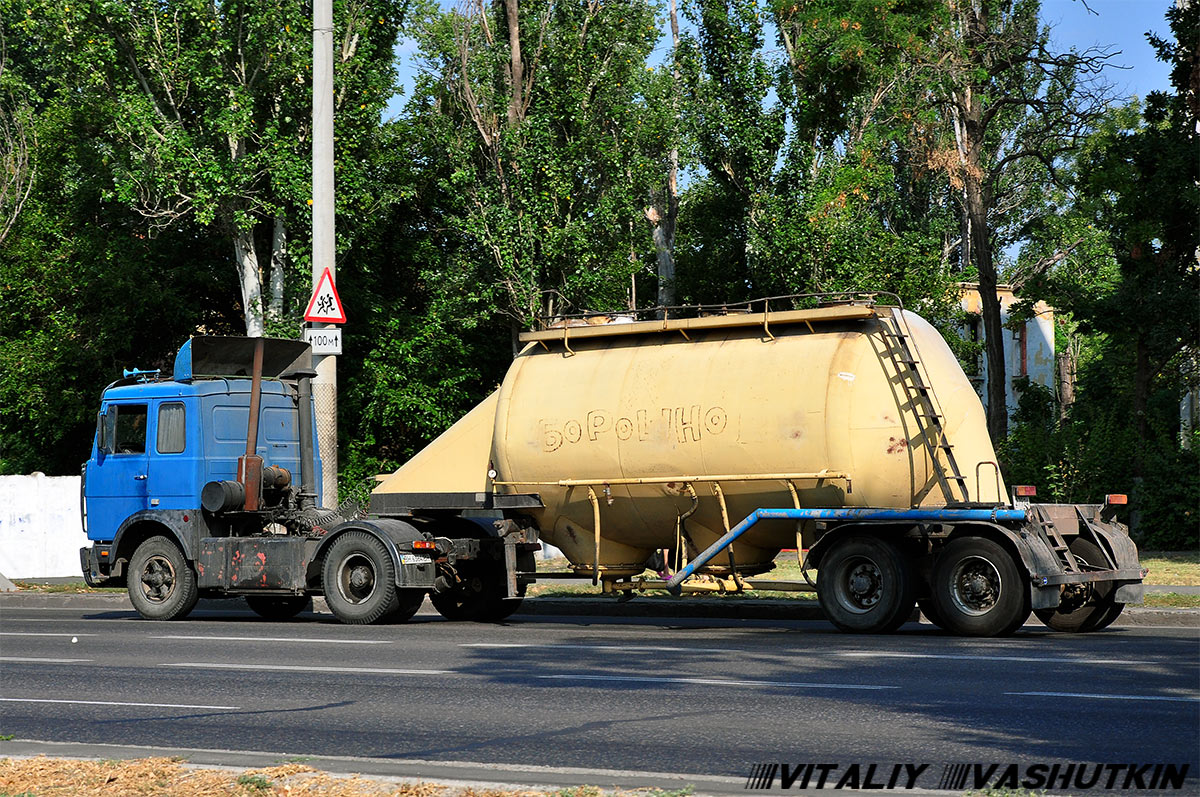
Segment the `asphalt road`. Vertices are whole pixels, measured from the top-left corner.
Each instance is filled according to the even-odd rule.
[[[1063,635],[1030,626],[1011,639],[957,639],[915,622],[889,637],[848,637],[822,622],[523,616],[501,626],[451,623],[423,613],[404,626],[350,627],[311,613],[289,623],[269,623],[246,612],[198,612],[182,623],[139,621],[130,610],[5,607],[0,615],[0,734],[16,737],[0,746],[22,752],[21,740],[83,744],[72,751],[111,745],[365,757],[396,762],[435,762],[712,776],[736,792],[760,763],[929,763],[920,785],[935,788],[946,764],[958,762],[1188,764],[1190,789],[1200,768],[1200,631],[1193,628],[1116,628],[1088,635]],[[603,783],[596,774],[577,781]]]

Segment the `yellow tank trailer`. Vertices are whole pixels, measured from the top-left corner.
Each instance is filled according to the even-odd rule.
[[[1013,632],[1034,609],[1045,622],[1070,631],[1103,627],[1116,618],[1125,602],[1140,601],[1142,572],[1126,530],[1101,506],[1011,506],[978,397],[938,330],[914,313],[866,300],[770,312],[768,301],[674,318],[592,317],[563,321],[520,337],[526,343],[497,391],[377,487],[371,503],[375,514],[427,516],[435,526],[463,509],[490,509],[507,519],[497,526],[525,546],[538,538],[563,549],[575,572],[603,582],[608,592],[644,588],[647,564],[669,576],[669,589],[739,591],[763,582],[747,579],[770,569],[781,548],[810,548],[806,566],[819,568],[817,594],[830,620],[845,630],[878,632],[897,628],[919,603],[930,619],[958,633],[992,635]],[[527,569],[509,575],[519,593],[535,575]]]

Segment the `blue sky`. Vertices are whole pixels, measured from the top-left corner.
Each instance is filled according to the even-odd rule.
[[[1120,95],[1144,97],[1152,90],[1169,90],[1169,65],[1156,60],[1154,51],[1143,35],[1149,30],[1164,38],[1169,38],[1170,31],[1164,17],[1169,4],[1168,0],[1088,0],[1087,5],[1096,13],[1089,13],[1079,0],[1042,0],[1042,18],[1052,29],[1052,39],[1062,50],[1071,47],[1081,50],[1094,46],[1110,46],[1121,52],[1110,62],[1127,68],[1108,70],[1108,80],[1118,88]]]
[[[1144,97],[1152,90],[1169,90],[1168,65],[1157,60],[1144,34],[1153,31],[1164,38],[1170,35],[1164,16],[1171,0],[1087,0],[1087,7],[1079,0],[1042,0],[1042,18],[1052,29],[1052,40],[1062,51],[1071,47],[1081,50],[1096,46],[1110,47],[1119,53],[1110,63],[1125,68],[1107,70],[1108,79],[1118,90],[1118,95]],[[389,116],[397,114],[411,89],[414,70],[412,41],[400,43],[396,50],[400,72],[399,81],[405,93],[394,99],[388,109]],[[444,7],[453,7],[453,0],[439,0]],[[667,49],[665,41],[655,54],[665,53]]]

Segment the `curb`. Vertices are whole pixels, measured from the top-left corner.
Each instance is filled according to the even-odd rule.
[[[691,619],[718,619],[776,621],[824,621],[826,617],[815,600],[779,600],[688,598],[675,599],[641,597],[621,604],[612,598],[535,598],[525,598],[515,616],[553,617],[564,616],[619,618]],[[82,609],[133,612],[126,594],[52,594],[19,592],[0,594],[0,608]],[[1200,628],[1200,609],[1170,609],[1130,607],[1124,610],[1115,627],[1170,626]],[[197,612],[251,614],[239,598],[203,599],[197,605]],[[313,610],[316,614],[329,614],[323,598],[316,597]],[[437,616],[427,600],[418,614]],[[1032,616],[1027,624],[1041,626]],[[921,616],[914,611],[913,621]]]

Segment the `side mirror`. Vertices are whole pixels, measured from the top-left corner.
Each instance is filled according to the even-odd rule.
[[[115,407],[111,407],[106,411],[98,414],[98,448],[100,452],[110,455],[114,453],[117,412]]]

